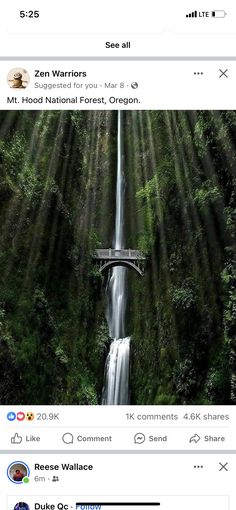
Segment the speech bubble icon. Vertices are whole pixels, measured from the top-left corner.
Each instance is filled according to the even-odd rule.
[[[141,444],[145,442],[145,438],[146,439],[144,434],[142,433],[136,433],[134,437],[134,443],[137,444]]]
[[[74,438],[73,434],[69,433],[65,433],[62,437],[62,441],[66,444],[73,444],[74,440]]]

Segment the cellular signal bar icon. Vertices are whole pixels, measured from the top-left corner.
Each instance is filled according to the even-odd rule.
[[[196,18],[198,16],[198,12],[196,11],[194,11],[185,15],[187,16],[185,17],[190,18]]]

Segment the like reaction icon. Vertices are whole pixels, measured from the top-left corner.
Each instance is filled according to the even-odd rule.
[[[16,418],[16,414],[13,412],[9,412],[7,415],[8,422],[9,421],[14,421]]]

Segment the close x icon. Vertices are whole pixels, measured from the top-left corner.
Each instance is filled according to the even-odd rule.
[[[228,69],[222,70],[223,69],[219,69],[219,78],[225,77],[226,78],[230,77],[228,75]]]
[[[228,462],[224,463],[219,462],[219,471],[227,471],[227,472],[229,471],[228,466]]]

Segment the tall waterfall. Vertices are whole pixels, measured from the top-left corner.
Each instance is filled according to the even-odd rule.
[[[107,313],[110,337],[113,338],[108,356],[106,361],[105,372],[105,380],[102,401],[103,405],[124,405],[129,403],[129,367],[130,337],[125,337],[125,321],[127,298],[127,277],[126,268],[117,266],[112,269],[107,289],[108,297],[108,306]],[[113,247],[117,250],[124,248],[124,209],[125,187],[124,169],[123,140],[122,112],[118,111],[118,118],[117,151],[117,172],[116,195],[116,212],[115,231]]]

